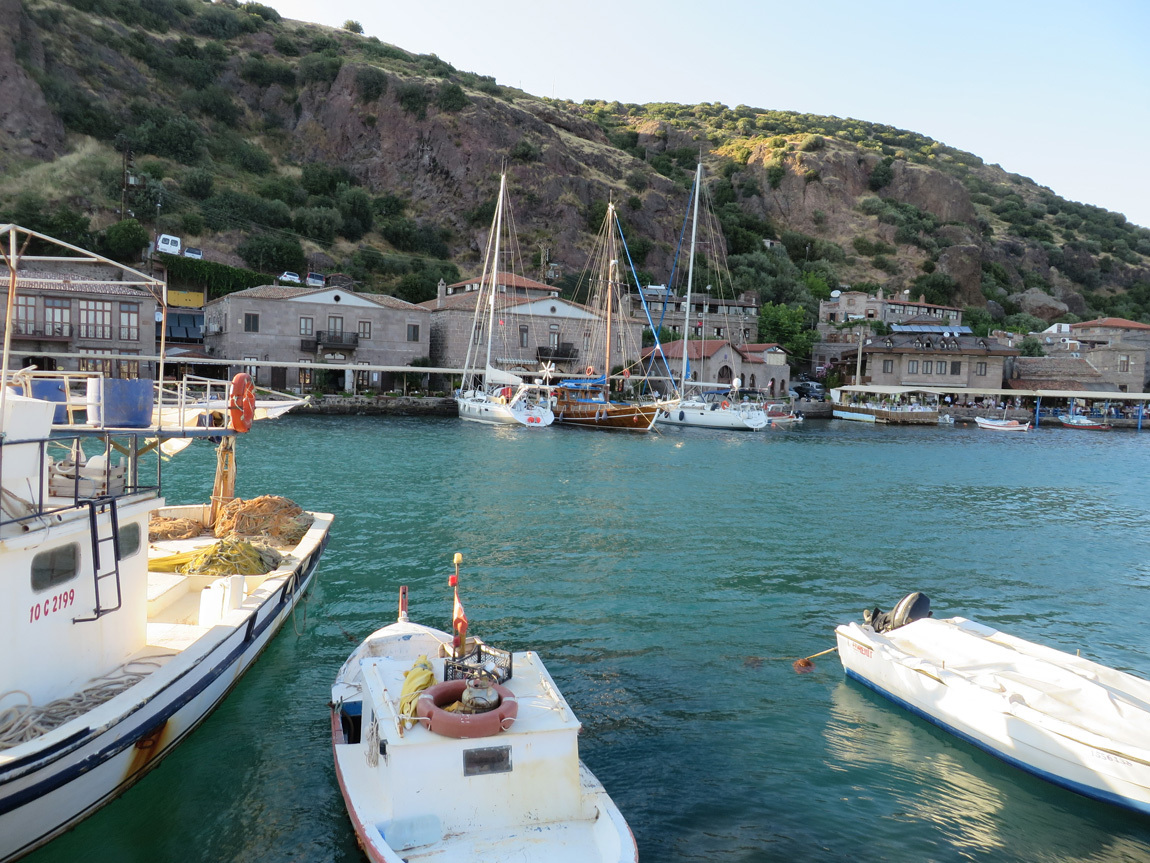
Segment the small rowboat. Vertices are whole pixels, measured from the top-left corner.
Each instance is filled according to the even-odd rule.
[[[888,614],[864,618],[872,622],[837,626],[838,651],[847,675],[914,713],[1016,767],[1073,792],[1150,815],[1150,682],[1076,656],[1014,637],[960,616],[939,621],[919,614],[918,619],[887,621]]]
[[[602,785],[578,758],[579,721],[535,652],[506,653],[466,635],[466,618],[456,600],[457,636],[407,621],[405,588],[401,589],[399,621],[374,632],[353,653],[340,670],[332,688],[331,723],[336,773],[353,828],[368,859],[374,863],[439,863],[636,863],[637,847],[626,821]]]
[[[979,428],[996,431],[1007,431],[1022,432],[1029,431],[1031,426],[1030,422],[1024,423],[1020,423],[1015,420],[999,419],[991,419],[980,417],[975,417],[975,421]]]
[[[1107,431],[1112,430],[1113,426],[1101,420],[1095,420],[1083,415],[1075,414],[1077,415],[1060,415],[1059,418],[1063,427],[1068,428],[1084,430]]]

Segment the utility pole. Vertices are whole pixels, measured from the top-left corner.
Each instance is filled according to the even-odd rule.
[[[134,170],[134,153],[130,148],[126,147],[123,152],[122,182],[120,215],[122,221],[128,217],[128,212],[126,204],[128,189],[129,185],[135,185],[135,178],[131,171]]]

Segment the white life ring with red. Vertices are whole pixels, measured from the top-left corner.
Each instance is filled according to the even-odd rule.
[[[232,381],[228,410],[232,427],[236,432],[245,433],[249,431],[254,420],[255,408],[255,388],[251,376],[245,372],[240,372],[235,375]]]
[[[586,374],[590,376],[594,374],[594,367],[590,365],[586,367]]]
[[[492,710],[475,714],[448,713],[443,707],[461,699],[467,684],[466,680],[455,680],[441,683],[427,689],[419,697],[416,704],[416,714],[420,723],[429,730],[442,736],[460,739],[487,737],[509,729],[517,716],[518,705],[516,696],[504,686],[495,683],[494,688],[501,697],[500,705]]]

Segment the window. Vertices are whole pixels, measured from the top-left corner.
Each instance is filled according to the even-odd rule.
[[[136,554],[140,549],[140,527],[138,523],[133,522],[120,527],[119,532],[119,560],[124,560]]]
[[[936,374],[941,375],[947,374],[947,361],[940,360],[936,362]]]
[[[76,542],[38,553],[33,558],[31,569],[31,586],[34,591],[44,591],[58,586],[74,579],[77,575],[79,562],[79,546]]]
[[[357,323],[359,340],[371,340],[371,332],[372,326],[371,321],[362,321],[362,320]]]
[[[917,374],[918,372],[919,363],[918,360],[909,360],[907,364],[907,368],[908,374]]]
[[[120,316],[119,337],[120,341],[139,341],[140,303],[130,303],[120,302]]]
[[[244,313],[244,332],[249,333],[259,333],[259,313]]]
[[[355,384],[357,388],[368,388],[370,375],[368,371],[355,371]],[[367,366],[368,362],[359,362],[358,365],[363,366]],[[359,322],[362,324],[368,322]]]
[[[314,319],[311,317],[300,317],[299,322],[299,331],[301,336],[312,336],[314,332]]]
[[[103,374],[107,377],[113,377],[111,359],[93,359],[81,358],[79,361],[79,370],[84,371],[99,372]],[[78,352],[82,354],[91,355],[109,355],[113,353],[112,350],[79,348]]]
[[[584,356],[590,352],[591,334],[589,331],[585,331],[583,338],[583,350]],[[676,332],[678,331],[676,327]]]
[[[342,336],[344,331],[343,327],[344,321],[342,316],[329,316],[327,320],[328,326],[328,336]]]
[[[249,373],[254,383],[257,379],[257,374],[258,368],[254,365],[247,365],[244,370],[248,375]],[[259,358],[255,356],[245,356],[243,361],[252,363],[257,362]]]
[[[1118,371],[1121,373],[1129,373],[1130,369],[1130,359],[1129,355],[1120,355],[1118,362]]]
[[[412,342],[418,342],[420,339],[420,328],[418,324],[407,324],[407,341]]]
[[[35,329],[36,297],[16,295],[15,307],[14,332],[18,334],[33,334]]]
[[[301,367],[298,369],[299,383],[300,388],[312,386],[313,376],[312,370],[306,366],[311,362],[306,358],[300,358]]]
[[[928,361],[922,361],[922,372],[925,376],[933,373],[933,365],[932,361],[926,360]]]
[[[529,328],[525,325],[519,325],[519,346],[522,348],[527,348],[529,341]]]
[[[961,368],[962,364],[961,361],[952,361],[950,364],[950,374],[953,376],[957,376],[961,374]]]
[[[887,359],[882,361],[882,370],[884,374],[889,374],[893,373],[893,360]]]
[[[70,322],[71,300],[55,298],[44,298],[45,310],[45,334],[49,336],[70,336]]]
[[[559,333],[556,331],[551,331],[548,336],[549,340],[549,347],[555,350],[559,349]]]
[[[976,362],[976,368],[975,372],[977,376],[986,376],[987,372],[987,362]]]
[[[723,336],[724,331],[722,327],[714,327],[714,333],[715,337],[720,338]]]
[[[140,364],[138,360],[130,360],[122,359],[116,361],[118,371],[117,376],[124,379],[139,379],[139,374]],[[126,355],[138,355],[140,351],[121,351]]]
[[[108,302],[85,300],[79,300],[79,311],[80,337],[87,339],[112,339],[112,303]]]

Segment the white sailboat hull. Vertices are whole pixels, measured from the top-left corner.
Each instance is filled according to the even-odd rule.
[[[903,707],[1014,766],[1081,795],[1150,814],[1150,726],[1150,682],[1056,650],[1027,642],[959,617],[946,620],[923,619],[883,634],[855,623],[836,628],[839,655],[847,674]]]
[[[67,830],[137,782],[211,713],[257,658],[309,588],[324,547],[332,517],[317,515],[315,523],[298,547],[298,558],[290,568],[267,579],[246,601],[190,645],[126,692],[36,739],[0,752],[0,861],[13,861]]]
[[[483,394],[469,396],[461,395],[457,400],[460,419],[495,425],[521,425],[529,427],[543,427],[551,425],[554,421],[554,414],[549,407],[541,404],[529,404],[519,401],[509,404],[501,403]]]
[[[734,403],[724,408],[720,403],[696,402],[684,402],[675,407],[660,410],[655,421],[662,425],[731,430],[758,431],[768,426],[768,419],[766,414],[761,408]]]
[[[978,427],[982,429],[996,431],[1023,432],[1028,431],[1032,425],[1029,422],[1025,423],[1020,423],[1014,420],[996,419],[990,419],[976,416],[975,421]]]

